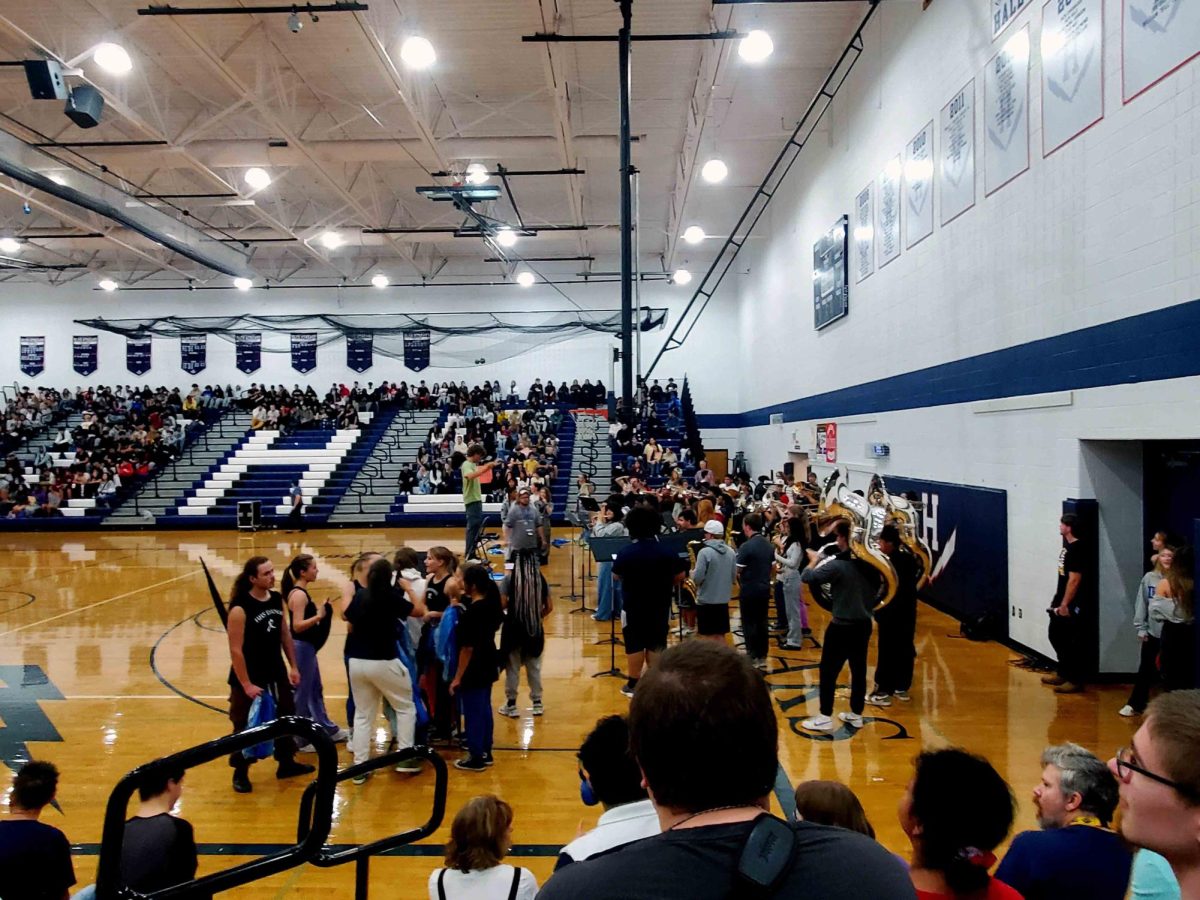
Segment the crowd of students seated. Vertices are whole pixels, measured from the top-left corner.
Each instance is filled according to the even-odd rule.
[[[17,391],[14,396],[5,402],[3,412],[3,435],[0,439],[0,451],[7,453],[31,438],[54,421],[64,408],[64,395],[69,401],[72,397],[70,391],[61,392],[55,389],[33,388],[26,387]]]
[[[1128,747],[1104,758],[1073,742],[1052,746],[1026,764],[1038,828],[1017,833],[1003,855],[1000,848],[1011,836],[1018,809],[1013,789],[986,758],[961,747],[929,747],[917,753],[896,816],[905,845],[882,845],[860,799],[840,781],[801,781],[785,797],[778,794],[778,721],[767,683],[744,656],[726,646],[693,640],[670,648],[640,682],[627,714],[604,717],[581,741],[577,754],[579,800],[601,811],[593,829],[563,835],[554,873],[540,886],[531,870],[504,862],[520,833],[523,806],[488,793],[468,800],[453,816],[443,864],[432,869],[427,884],[430,900],[531,900],[687,897],[696,900],[749,896],[947,900],[1036,900],[1071,897],[1093,900],[1196,900],[1200,894],[1200,690],[1178,691],[1157,697]],[[0,878],[7,900],[65,896],[76,882],[67,837],[38,817],[57,796],[59,774],[52,764],[36,761],[25,764],[14,779],[8,817],[0,822]],[[172,812],[182,793],[184,773],[179,770],[145,777],[138,786],[141,804],[126,824],[120,876],[130,889],[147,892],[190,881],[198,870],[194,827]],[[772,793],[783,808],[793,807],[786,820],[772,812]],[[90,900],[95,888],[88,886],[74,896]]]

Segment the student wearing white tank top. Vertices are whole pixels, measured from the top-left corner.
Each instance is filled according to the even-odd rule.
[[[503,864],[502,859],[512,847],[512,806],[492,795],[474,797],[458,811],[452,823],[450,839],[446,846],[445,867],[434,870],[429,877],[429,900],[534,900],[538,890],[537,881],[530,870]]]

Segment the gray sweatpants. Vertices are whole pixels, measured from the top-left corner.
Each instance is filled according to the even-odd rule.
[[[529,686],[532,702],[537,703],[542,701],[542,690],[541,671],[542,655],[532,656],[525,654],[521,649],[514,649],[509,655],[506,661],[505,689],[506,697],[509,703],[515,703],[518,693],[520,668],[524,665]]]

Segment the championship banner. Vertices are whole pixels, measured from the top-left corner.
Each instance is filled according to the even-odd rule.
[[[20,336],[20,369],[22,373],[30,377],[35,377],[44,371],[45,355],[45,336]]]
[[[856,283],[863,281],[874,272],[875,263],[874,256],[874,209],[872,185],[868,185],[857,195],[854,206],[853,253]]]
[[[1016,17],[1026,7],[1032,5],[1032,0],[991,0],[993,39],[999,35]]]
[[[180,336],[180,345],[181,367],[187,373],[194,376],[206,368],[207,335],[202,335]]]
[[[292,368],[304,375],[316,369],[316,357],[318,336],[316,332],[292,332],[291,337],[291,358]]]
[[[139,376],[146,374],[151,368],[152,340],[149,336],[141,337],[135,337],[129,336],[127,340],[126,354],[128,371],[133,374]]]
[[[878,194],[877,207],[878,225],[874,234],[877,250],[877,266],[881,269],[900,255],[901,249],[901,205],[900,188],[902,169],[900,157],[898,156],[889,162],[878,178]]]
[[[236,368],[245,374],[251,374],[257,371],[261,366],[262,333],[240,333],[235,336],[236,360]]]
[[[976,174],[975,163],[975,83],[973,79],[941,110],[941,139],[939,147],[939,186],[943,226],[974,206]]]
[[[984,89],[985,149],[985,194],[990,195],[1029,169],[1029,75],[1030,33],[1027,27],[1013,33],[1002,50],[986,65]]]
[[[906,145],[904,157],[904,171],[906,206],[904,225],[906,247],[911,248],[933,233],[934,224],[933,193],[933,122],[931,121]]]
[[[410,370],[419,372],[428,367],[430,360],[430,353],[431,333],[427,328],[421,330],[405,332],[403,336],[404,352],[404,364]]]
[[[1041,42],[1042,78],[1043,155],[1047,156],[1103,118],[1103,0],[1049,0],[1043,8],[1043,22]]]
[[[98,364],[98,335],[74,335],[73,340],[73,368],[76,373],[85,376],[89,376],[97,370]]]
[[[373,333],[348,334],[346,338],[347,367],[360,374],[371,368],[373,363]]]
[[[932,551],[934,562],[930,584],[921,595],[933,604],[964,622],[976,623],[987,617],[993,639],[1008,636],[1008,562],[1007,493],[1001,490],[889,476],[885,480],[890,494],[916,493],[922,503],[920,532]]]
[[[1193,0],[1123,0],[1122,49],[1124,101],[1128,102],[1200,54],[1200,5]]]

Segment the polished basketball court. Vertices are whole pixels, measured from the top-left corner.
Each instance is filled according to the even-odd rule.
[[[0,541],[0,754],[9,766],[25,753],[55,762],[62,772],[58,810],[48,809],[44,820],[62,829],[77,847],[76,872],[82,886],[94,876],[104,806],[114,782],[137,764],[229,733],[224,688],[229,662],[225,641],[198,563],[203,557],[224,592],[245,557],[269,555],[280,569],[296,552],[314,553],[322,570],[313,597],[338,595],[350,559],[364,548],[388,552],[404,543],[422,550],[439,543],[461,551],[460,529],[311,531],[311,533],[163,532],[11,536]],[[1012,783],[1023,804],[1018,828],[1034,827],[1028,794],[1039,775],[1038,755],[1045,744],[1073,739],[1105,757],[1129,738],[1130,724],[1117,716],[1126,687],[1091,688],[1084,696],[1056,696],[1034,674],[1009,666],[1013,654],[1001,645],[973,643],[958,636],[958,622],[923,605],[918,630],[918,660],[912,702],[881,710],[868,706],[866,727],[817,737],[799,733],[799,720],[815,709],[817,651],[773,652],[769,677],[781,722],[780,781],[773,804],[778,813],[785,783],[814,778],[841,779],[859,794],[885,846],[907,850],[893,814],[909,774],[910,760],[922,745],[957,744],[985,754]],[[372,861],[371,887],[375,897],[424,898],[428,872],[438,865],[450,818],[461,803],[477,793],[496,792],[515,807],[515,854],[544,882],[559,847],[593,824],[599,813],[580,804],[574,749],[598,717],[628,708],[618,678],[592,676],[608,667],[607,625],[595,622],[571,599],[571,548],[555,549],[547,573],[555,597],[544,666],[546,715],[496,720],[496,767],[480,774],[451,770],[447,821],[433,839]],[[229,788],[230,770],[223,761],[188,773],[180,813],[195,824],[203,874],[292,842],[303,780],[276,782],[271,760],[253,768],[254,794],[240,797]],[[425,820],[432,795],[432,774],[405,776],[384,770],[363,786],[339,786],[331,843],[352,844],[384,837]],[[322,870],[305,866],[223,895],[246,898],[308,896],[317,888],[352,896],[353,866]],[[344,627],[337,621],[321,659],[328,705],[335,720],[343,722],[346,687],[340,651]],[[710,777],[717,778],[737,760],[712,759]],[[814,631],[820,637],[825,615],[814,607]],[[594,605],[594,582],[587,580],[588,606]],[[524,683],[519,703],[529,710]]]

